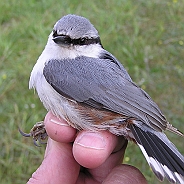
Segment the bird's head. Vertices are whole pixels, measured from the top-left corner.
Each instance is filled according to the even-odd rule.
[[[62,47],[68,47],[76,45],[83,46],[83,45],[98,44],[98,43],[101,44],[99,34],[98,36],[98,32],[95,28],[90,22],[89,20],[85,18],[80,16],[74,15],[69,14],[61,18],[54,26],[52,33],[51,32],[52,39],[56,44]]]

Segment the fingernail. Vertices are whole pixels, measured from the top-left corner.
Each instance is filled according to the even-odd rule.
[[[96,132],[85,132],[87,133],[82,133],[82,135],[80,135],[77,139],[76,144],[77,144],[84,147],[94,149],[104,149],[106,147],[106,143],[104,137],[100,134]]]
[[[58,121],[54,119],[50,119],[50,121],[58,125],[65,126],[71,126],[66,122],[67,123],[63,123],[66,121],[60,122],[62,121]]]

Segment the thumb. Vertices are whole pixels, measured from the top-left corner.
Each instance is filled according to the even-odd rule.
[[[52,183],[59,184],[63,183],[68,184],[74,183],[77,179],[79,172],[80,167],[75,160],[72,154],[72,145],[64,143],[60,143],[56,142],[49,138],[48,141],[44,159],[42,163],[38,169],[32,174],[32,176],[27,183],[28,184],[48,184]]]

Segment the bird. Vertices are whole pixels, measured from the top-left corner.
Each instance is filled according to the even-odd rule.
[[[184,138],[184,134],[170,124],[157,105],[146,92],[133,82],[130,76],[124,67],[110,52],[106,51],[102,45],[98,31],[88,19],[79,15],[69,14],[64,16],[56,22],[50,34],[46,45],[33,68],[30,76],[29,87],[36,89],[38,95],[45,108],[59,118],[63,118],[70,125],[78,130],[83,130],[96,131],[107,130],[118,136],[124,136],[127,140],[135,142],[139,147],[156,177],[162,182],[165,178],[171,183],[175,183],[184,184],[184,157],[167,137],[164,132],[166,130],[170,131]],[[35,125],[31,134],[36,139],[46,137],[46,131],[39,131],[44,129],[43,123]]]

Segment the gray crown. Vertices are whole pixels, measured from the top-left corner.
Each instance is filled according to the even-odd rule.
[[[98,32],[95,28],[90,22],[89,20],[85,18],[80,16],[70,14],[63,17],[55,24],[54,29],[57,33],[59,35],[66,35],[70,36],[71,39],[86,38],[95,38],[99,37]]]

